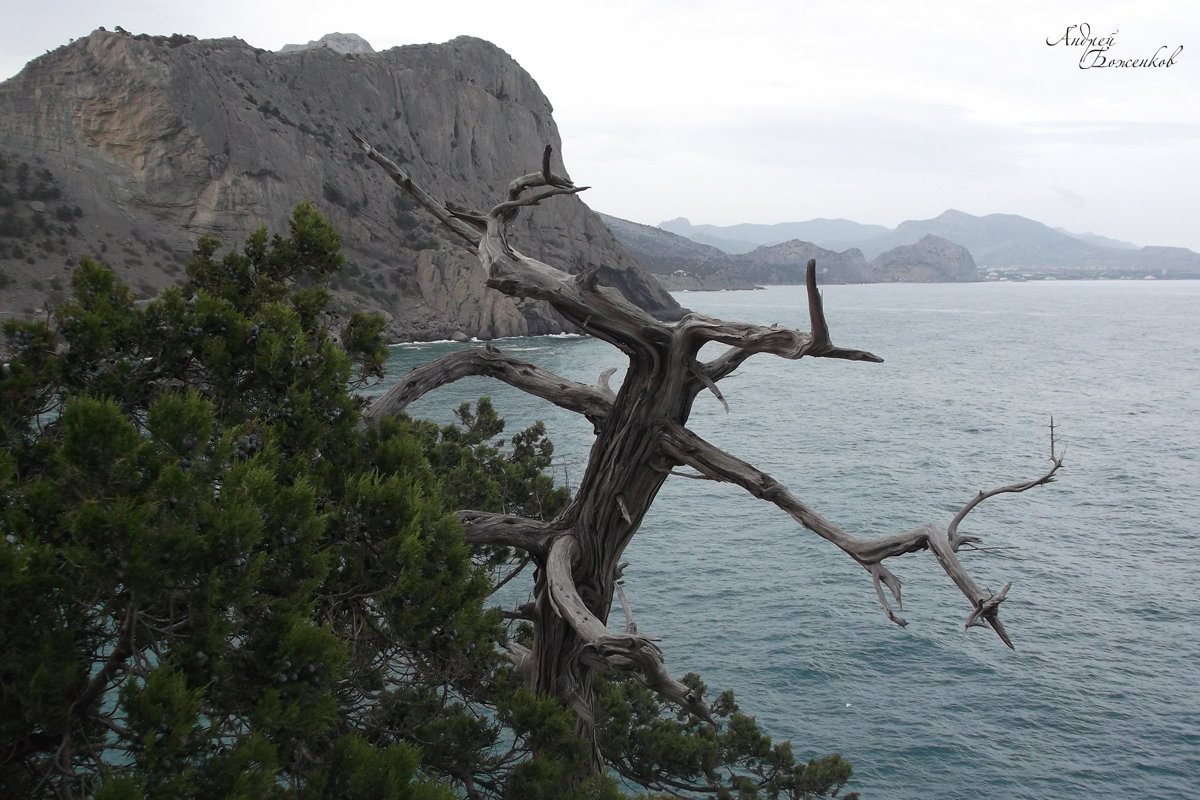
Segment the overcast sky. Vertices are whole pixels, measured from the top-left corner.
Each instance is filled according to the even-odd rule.
[[[297,0],[195,0],[187,5],[146,0],[95,0],[20,4],[9,0],[0,32],[0,76],[12,76],[30,59],[104,25],[138,33],[234,36],[269,50],[336,31],[359,33],[377,50],[469,34],[495,42],[533,75],[554,106],[568,169],[576,182],[593,186],[583,197],[595,209],[649,225],[683,215],[695,223],[775,222],[838,217],[891,226],[953,208],[973,214],[1014,213],[1077,232],[1089,231],[1137,243],[1200,247],[1200,5],[1194,0],[969,3],[770,0],[616,0],[582,2],[359,0],[348,2]],[[1172,67],[1079,68],[1089,48],[1061,41],[1071,25],[1087,25],[1106,59],[1170,59],[1182,45]]]

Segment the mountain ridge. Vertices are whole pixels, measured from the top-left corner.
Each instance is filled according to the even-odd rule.
[[[614,234],[672,291],[752,289],[761,284],[795,284],[804,282],[807,263],[811,258],[816,261],[818,279],[823,283],[971,281],[980,280],[981,275],[969,252],[961,246],[936,236],[926,235],[915,243],[894,248],[868,261],[860,249],[850,248],[839,252],[796,239],[771,245],[760,246],[747,253],[731,254],[660,228],[632,222],[601,213],[600,217]]]
[[[715,246],[728,242],[725,252],[735,256],[744,253],[748,235],[754,237],[759,245],[780,243],[772,239],[786,231],[806,229],[819,234],[808,240],[834,253],[856,248],[869,260],[895,248],[910,245],[931,234],[965,247],[983,270],[1046,269],[1100,273],[1122,272],[1130,274],[1142,272],[1163,277],[1200,277],[1200,255],[1187,249],[1135,245],[1090,233],[1080,234],[1053,228],[1021,215],[997,213],[977,216],[951,208],[936,217],[923,220],[906,220],[891,229],[838,219],[842,231],[853,235],[839,235],[821,226],[830,221],[822,219],[770,225],[741,224],[728,226],[694,225],[683,217],[665,221],[658,227]]]

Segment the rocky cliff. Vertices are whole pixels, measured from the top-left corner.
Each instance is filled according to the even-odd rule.
[[[256,49],[237,39],[200,41],[186,36],[155,37],[100,30],[31,62],[21,73],[0,86],[0,305],[6,312],[40,307],[43,295],[60,292],[71,265],[83,254],[99,256],[146,294],[177,278],[197,236],[211,232],[232,246],[262,222],[281,231],[292,208],[302,200],[313,200],[343,234],[349,266],[335,284],[343,307],[384,311],[396,339],[436,339],[462,334],[487,338],[562,330],[562,323],[541,303],[519,303],[488,289],[477,261],[400,194],[381,171],[362,156],[346,132],[352,128],[406,168],[433,193],[463,207],[485,210],[502,197],[509,179],[539,168],[542,147],[554,146],[556,170],[566,173],[550,104],[531,76],[498,47],[465,36],[444,44],[401,47],[378,53],[344,53],[325,45],[278,53]],[[514,245],[535,257],[576,272],[588,264],[602,264],[601,281],[617,287],[635,302],[665,319],[679,315],[679,307],[578,198],[566,196],[525,213],[513,231]]]
[[[364,39],[356,34],[332,33],[323,36],[319,39],[310,41],[306,44],[286,44],[280,49],[283,53],[320,47],[327,47],[339,53],[346,54],[360,54],[375,53],[374,48]]]

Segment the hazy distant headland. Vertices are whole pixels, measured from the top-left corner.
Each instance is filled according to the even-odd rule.
[[[616,237],[671,289],[736,289],[758,284],[801,283],[806,260],[815,258],[824,283],[956,281],[1055,278],[1200,278],[1200,255],[1186,248],[1139,246],[1090,233],[1075,234],[1018,215],[992,214],[981,217],[950,209],[934,219],[905,221],[893,229],[841,219],[821,219],[773,224],[695,225],[685,218],[672,219],[654,227],[601,215]]]

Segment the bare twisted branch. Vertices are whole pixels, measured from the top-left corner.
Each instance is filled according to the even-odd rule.
[[[463,527],[464,538],[469,544],[498,546],[518,548],[539,559],[545,557],[556,531],[552,524],[525,517],[498,513],[469,510],[458,511],[457,516]]]
[[[468,221],[469,217],[453,210],[444,203],[437,200],[412,179],[401,167],[371,146],[367,141],[351,130],[350,134],[354,140],[363,150],[366,156],[380,166],[394,182],[448,228],[473,247],[477,246],[482,238],[482,232]]]
[[[810,332],[803,332],[780,327],[727,322],[695,315],[688,316],[677,328],[677,335],[690,338],[694,343],[692,352],[697,352],[704,343],[715,341],[730,345],[731,349],[704,365],[703,369],[712,381],[718,381],[731,373],[752,355],[763,353],[790,359],[809,357],[831,358],[880,363],[883,359],[869,352],[856,349],[839,347],[832,344],[822,298],[816,283],[816,259],[809,259],[806,270],[806,284],[810,322]]]
[[[453,352],[411,370],[371,403],[363,413],[364,423],[369,423],[386,416],[397,414],[428,392],[468,376],[485,376],[494,378],[561,407],[582,414],[597,426],[610,412],[613,395],[607,383],[610,372],[601,375],[596,386],[590,386],[566,379],[530,363],[507,355],[490,345]]]
[[[871,540],[860,539],[827,520],[799,500],[770,475],[712,445],[681,425],[666,425],[663,431],[663,447],[669,456],[709,477],[740,486],[756,497],[773,503],[802,525],[837,546],[865,568],[871,576],[883,610],[890,620],[902,626],[907,623],[896,614],[884,593],[885,586],[902,609],[901,582],[882,564],[888,558],[928,549],[932,551],[945,572],[975,608],[966,623],[968,627],[989,624],[1009,647],[1013,646],[997,616],[998,607],[1007,594],[1008,587],[998,594],[992,594],[977,585],[956,556],[958,547],[968,539],[953,533],[963,516],[984,499],[1003,492],[1023,491],[1048,482],[1061,464],[1061,457],[1056,458],[1054,465],[1045,476],[1023,484],[1016,484],[981,494],[957,515],[949,531],[929,525],[910,531]]]

